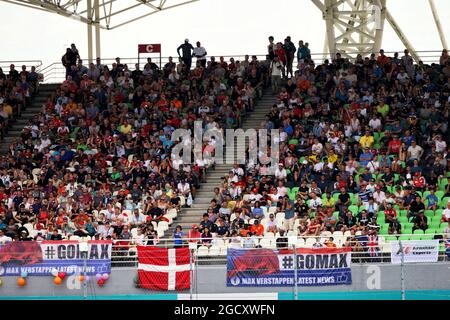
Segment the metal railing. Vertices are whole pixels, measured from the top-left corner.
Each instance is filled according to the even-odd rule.
[[[36,67],[37,73],[40,68],[41,68],[43,64],[41,60],[16,60],[12,61],[0,61],[0,66],[5,74],[9,74],[8,73],[10,69],[10,65],[13,64],[15,65],[15,69],[19,71],[20,73],[21,69],[21,68],[24,64],[27,68],[27,71],[30,71],[32,66]]]
[[[352,236],[346,235],[297,236],[285,236],[286,240],[282,242],[278,241],[279,237],[257,236],[247,237],[234,237],[226,238],[214,237],[206,244],[202,238],[184,238],[180,239],[168,238],[154,240],[144,239],[113,240],[112,255],[112,266],[120,268],[123,267],[137,267],[137,245],[148,245],[165,248],[172,248],[181,246],[193,248],[199,264],[211,265],[216,264],[226,264],[227,258],[227,249],[232,248],[236,249],[243,248],[260,248],[273,249],[288,248],[292,249],[294,244],[298,248],[314,248],[327,247],[326,242],[332,238],[336,248],[348,247],[352,247],[352,263],[360,264],[369,263],[391,263],[391,241],[396,241],[396,237],[400,237],[399,241],[412,240],[423,240],[428,236],[439,239],[440,244],[439,247],[438,262],[449,261],[446,251],[444,234],[419,234],[386,235],[378,236],[378,241],[370,243],[364,246],[358,245],[358,237],[351,239]]]
[[[61,62],[55,62],[45,67],[39,68],[38,72],[42,74],[44,79],[43,83],[60,83],[65,80],[66,69]],[[422,51],[417,51],[422,61],[426,64],[439,63],[440,58],[442,51],[440,50],[426,50]],[[136,63],[139,63],[141,71],[147,62],[147,57],[140,57],[122,58],[121,56],[120,60],[122,64],[126,64],[130,70],[134,70]],[[326,59],[331,59],[332,55],[329,53],[311,53],[311,56],[314,61],[322,63]],[[228,62],[232,57],[236,61],[244,61],[246,55],[226,55],[222,56],[216,55],[215,57],[217,62],[221,56]],[[151,57],[153,62],[163,67],[169,60],[169,56],[165,57],[155,57]],[[116,58],[101,58],[101,64],[110,66],[114,63]],[[266,54],[258,54],[254,55],[248,55],[251,62],[251,56],[256,56],[260,61],[266,59]],[[364,57],[369,56],[372,52],[348,52],[353,55],[359,53]],[[391,51],[385,52],[386,55],[391,56],[398,52],[401,57],[403,50],[398,51]],[[173,62],[177,63],[179,58],[175,55],[173,56]],[[86,59],[84,65],[88,66],[88,62]],[[195,57],[193,60],[193,66],[195,66]],[[206,58],[209,60],[211,55]],[[295,67],[296,58],[294,64]]]

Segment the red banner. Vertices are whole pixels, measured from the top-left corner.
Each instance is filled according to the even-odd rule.
[[[161,44],[139,44],[138,47],[138,53],[161,53]]]

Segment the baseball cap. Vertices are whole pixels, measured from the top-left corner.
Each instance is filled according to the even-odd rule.
[[[195,225],[194,223],[192,226],[193,229],[196,229],[197,227],[196,223]]]

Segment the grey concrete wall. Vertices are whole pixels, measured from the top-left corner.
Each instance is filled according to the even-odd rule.
[[[346,292],[350,291],[401,290],[401,270],[399,265],[383,264],[352,265],[352,284],[341,286],[299,287],[299,292],[339,291]],[[405,266],[405,290],[450,290],[450,263],[436,263],[434,264],[412,264]],[[54,285],[52,277],[29,277],[26,287],[18,287],[16,277],[2,277],[3,284],[0,288],[0,297],[19,296],[83,296],[82,288],[68,289],[66,281],[60,286]],[[226,286],[226,265],[211,265],[209,266],[198,266],[196,285],[194,291],[198,293],[275,292],[293,292],[293,287],[243,287],[238,288]],[[130,269],[113,269],[111,276],[104,286],[100,288],[94,281],[88,285],[88,294],[94,296],[136,294],[149,294],[164,293],[135,288],[132,281],[136,276],[136,270]]]

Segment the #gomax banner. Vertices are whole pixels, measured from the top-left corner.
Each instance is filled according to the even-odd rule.
[[[436,262],[438,261],[439,247],[439,240],[406,240],[402,242],[402,246],[404,258],[404,263]],[[391,260],[392,264],[401,264],[402,256],[402,251],[400,247],[399,241],[390,241],[391,245]]]
[[[317,248],[315,249],[297,249],[296,256],[292,250],[248,249],[229,249],[227,256],[227,286],[238,287],[276,286],[274,287],[289,286],[294,286],[295,266],[297,266],[297,286],[315,286],[348,285],[352,283],[351,268],[351,248],[336,249],[332,248]]]
[[[98,273],[110,273],[111,269],[111,259],[112,241],[88,241],[87,260],[80,247],[79,241],[44,241],[40,242],[32,241],[15,241],[0,245],[0,276],[17,276],[24,272],[31,276],[46,276],[51,275],[52,270],[56,269],[60,272],[64,272],[69,275],[82,272],[85,265],[87,275],[94,275]]]

